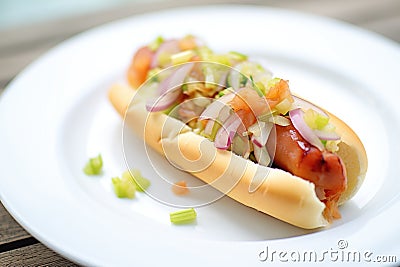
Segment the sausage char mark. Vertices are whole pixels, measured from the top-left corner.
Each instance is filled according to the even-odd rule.
[[[292,125],[286,126],[282,126],[276,125],[276,135],[271,137],[267,144],[269,152],[275,149],[274,162],[274,166],[289,172],[297,176],[314,183],[317,197],[326,204],[325,215],[328,220],[335,218],[340,218],[340,214],[337,207],[340,196],[346,189],[347,182],[345,166],[339,156],[331,152],[325,151],[321,151],[307,142]]]

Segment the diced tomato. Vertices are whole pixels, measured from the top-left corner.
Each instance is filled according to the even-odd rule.
[[[135,54],[132,61],[127,73],[127,78],[129,83],[132,87],[137,88],[146,80],[149,69],[150,71],[150,67],[154,54],[154,52],[150,50],[147,46],[140,48]]]
[[[182,181],[177,182],[172,186],[172,190],[174,194],[179,195],[184,195],[188,193],[189,193],[189,189],[187,187],[186,181],[182,180]]]
[[[287,81],[282,79],[276,84],[276,85],[271,88],[270,89],[265,96],[270,107],[272,109],[283,100],[288,97],[291,101],[292,99],[292,95],[291,97],[289,86]]]
[[[179,40],[179,47],[182,51],[187,50],[191,50],[196,48],[197,46],[196,40],[195,37],[191,36],[187,36]]]
[[[237,93],[230,103],[230,105],[232,108],[242,120],[242,122],[246,128],[247,128],[256,122],[256,117],[260,115],[265,112],[268,108],[267,103],[263,97],[260,97],[256,91],[250,88],[241,88]]]

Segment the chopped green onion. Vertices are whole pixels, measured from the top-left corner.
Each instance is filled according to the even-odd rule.
[[[253,77],[250,75],[250,79],[252,83],[253,87],[253,88],[257,93],[260,97],[263,97],[264,95],[262,91],[260,89],[256,84],[254,81]]]
[[[142,176],[139,170],[133,169],[130,171],[128,170],[123,173],[122,176],[123,179],[130,180],[133,184],[135,187],[137,191],[144,192],[150,185],[150,181]]]
[[[175,224],[185,224],[193,222],[196,219],[197,215],[196,211],[192,208],[189,209],[176,211],[170,213],[170,221]]]
[[[112,177],[112,182],[114,189],[115,194],[120,198],[129,198],[131,199],[135,197],[135,193],[136,189],[135,185],[132,181],[131,179],[127,179],[126,177],[122,177],[122,179],[118,177],[114,177],[113,179]]]
[[[241,53],[234,51],[232,51],[228,53],[232,58],[239,61],[243,61],[247,60],[248,56]]]
[[[159,56],[158,57],[158,65],[162,67],[166,67],[167,65],[171,63],[171,54],[170,54],[166,52],[161,52]]]
[[[174,111],[178,104],[176,103],[174,104],[173,104],[165,110],[163,111],[162,112],[167,115],[170,115],[171,112]]]
[[[181,52],[171,55],[171,61],[173,65],[184,63],[189,61],[195,54],[196,53],[192,50],[188,50]]]
[[[101,173],[102,168],[103,164],[103,161],[100,153],[97,157],[91,158],[89,160],[85,166],[83,170],[85,174],[90,175],[97,175]]]
[[[231,64],[229,56],[225,55],[221,55],[215,54],[213,56],[212,54],[211,61],[214,62],[219,63],[223,65],[231,66]]]
[[[261,91],[264,97],[266,91],[265,88],[265,87],[263,83],[264,82],[258,81],[260,82],[256,82],[255,84],[260,91]]]
[[[315,123],[316,123],[317,129],[321,129],[321,130],[325,128],[327,127],[325,126],[328,126],[329,121],[329,117],[327,117],[320,115],[322,116],[317,116]]]
[[[303,117],[308,126],[312,129],[316,129],[321,130],[328,126],[329,121],[329,117],[327,117],[323,115],[312,109],[307,109],[309,110],[306,110]]]
[[[148,45],[149,49],[153,50],[151,51],[156,51],[159,47],[164,41],[164,38],[162,36],[158,36],[153,42]]]
[[[158,81],[159,77],[156,77],[159,75],[157,75],[161,70],[162,69],[157,67],[155,68],[154,68],[150,70],[149,71],[147,74],[147,79],[150,78],[154,79],[152,80],[154,81]]]
[[[233,88],[231,87],[229,87],[219,92],[217,96],[220,97],[221,97],[227,94],[234,92]]]

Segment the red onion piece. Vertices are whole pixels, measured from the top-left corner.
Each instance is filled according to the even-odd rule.
[[[177,89],[181,87],[185,80],[185,79],[193,68],[194,67],[194,63],[187,63],[181,65],[172,72],[171,75],[166,78],[162,81],[161,82],[158,87],[158,91],[159,95],[161,95],[169,91]]]
[[[180,52],[179,44],[178,40],[167,40],[160,45],[155,54],[151,63],[151,68],[154,68],[158,66],[159,56],[165,53],[171,55]]]
[[[175,90],[177,91],[170,92],[161,96],[157,99],[155,100],[151,100],[146,103],[146,110],[150,112],[156,112],[165,110],[178,100],[182,93],[180,90]]]
[[[256,139],[254,135],[251,137],[251,140],[253,143],[254,144],[258,147],[261,148],[262,146],[262,144],[258,141],[260,140]]]
[[[189,64],[184,64],[172,72],[170,76],[165,79],[159,84],[157,89],[160,96],[157,99],[148,101],[146,104],[146,110],[150,112],[155,112],[164,110],[171,106],[182,94],[181,87],[185,79],[188,75],[192,69],[194,65],[193,63],[187,63]]]
[[[340,138],[340,137],[337,133],[333,132],[329,132],[318,130],[313,130],[313,131],[318,137],[319,138],[323,140],[339,140]]]
[[[321,151],[325,148],[324,147],[322,143],[318,137],[313,131],[306,123],[303,118],[303,116],[304,112],[299,108],[292,110],[289,112],[289,116],[292,122],[294,127],[298,130],[301,136],[312,145],[316,147]]]
[[[236,115],[238,114],[233,113],[226,121],[218,131],[215,138],[214,143],[217,148],[226,150],[227,149],[228,149],[231,144],[234,137],[237,131],[237,130],[242,123],[241,119]]]

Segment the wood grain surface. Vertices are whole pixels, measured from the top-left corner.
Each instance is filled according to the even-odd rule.
[[[318,15],[326,16],[347,22],[382,35],[396,42],[400,42],[400,0],[263,0],[238,1],[215,0],[205,0],[193,1],[176,0],[174,1],[160,1],[157,5],[145,3],[129,3],[97,12],[45,22],[0,31],[0,97],[9,82],[25,67],[51,48],[72,36],[91,28],[113,20],[157,10],[190,5],[199,5],[229,3],[240,3],[285,8]],[[77,266],[46,247],[35,239],[18,224],[0,203],[0,266]]]

